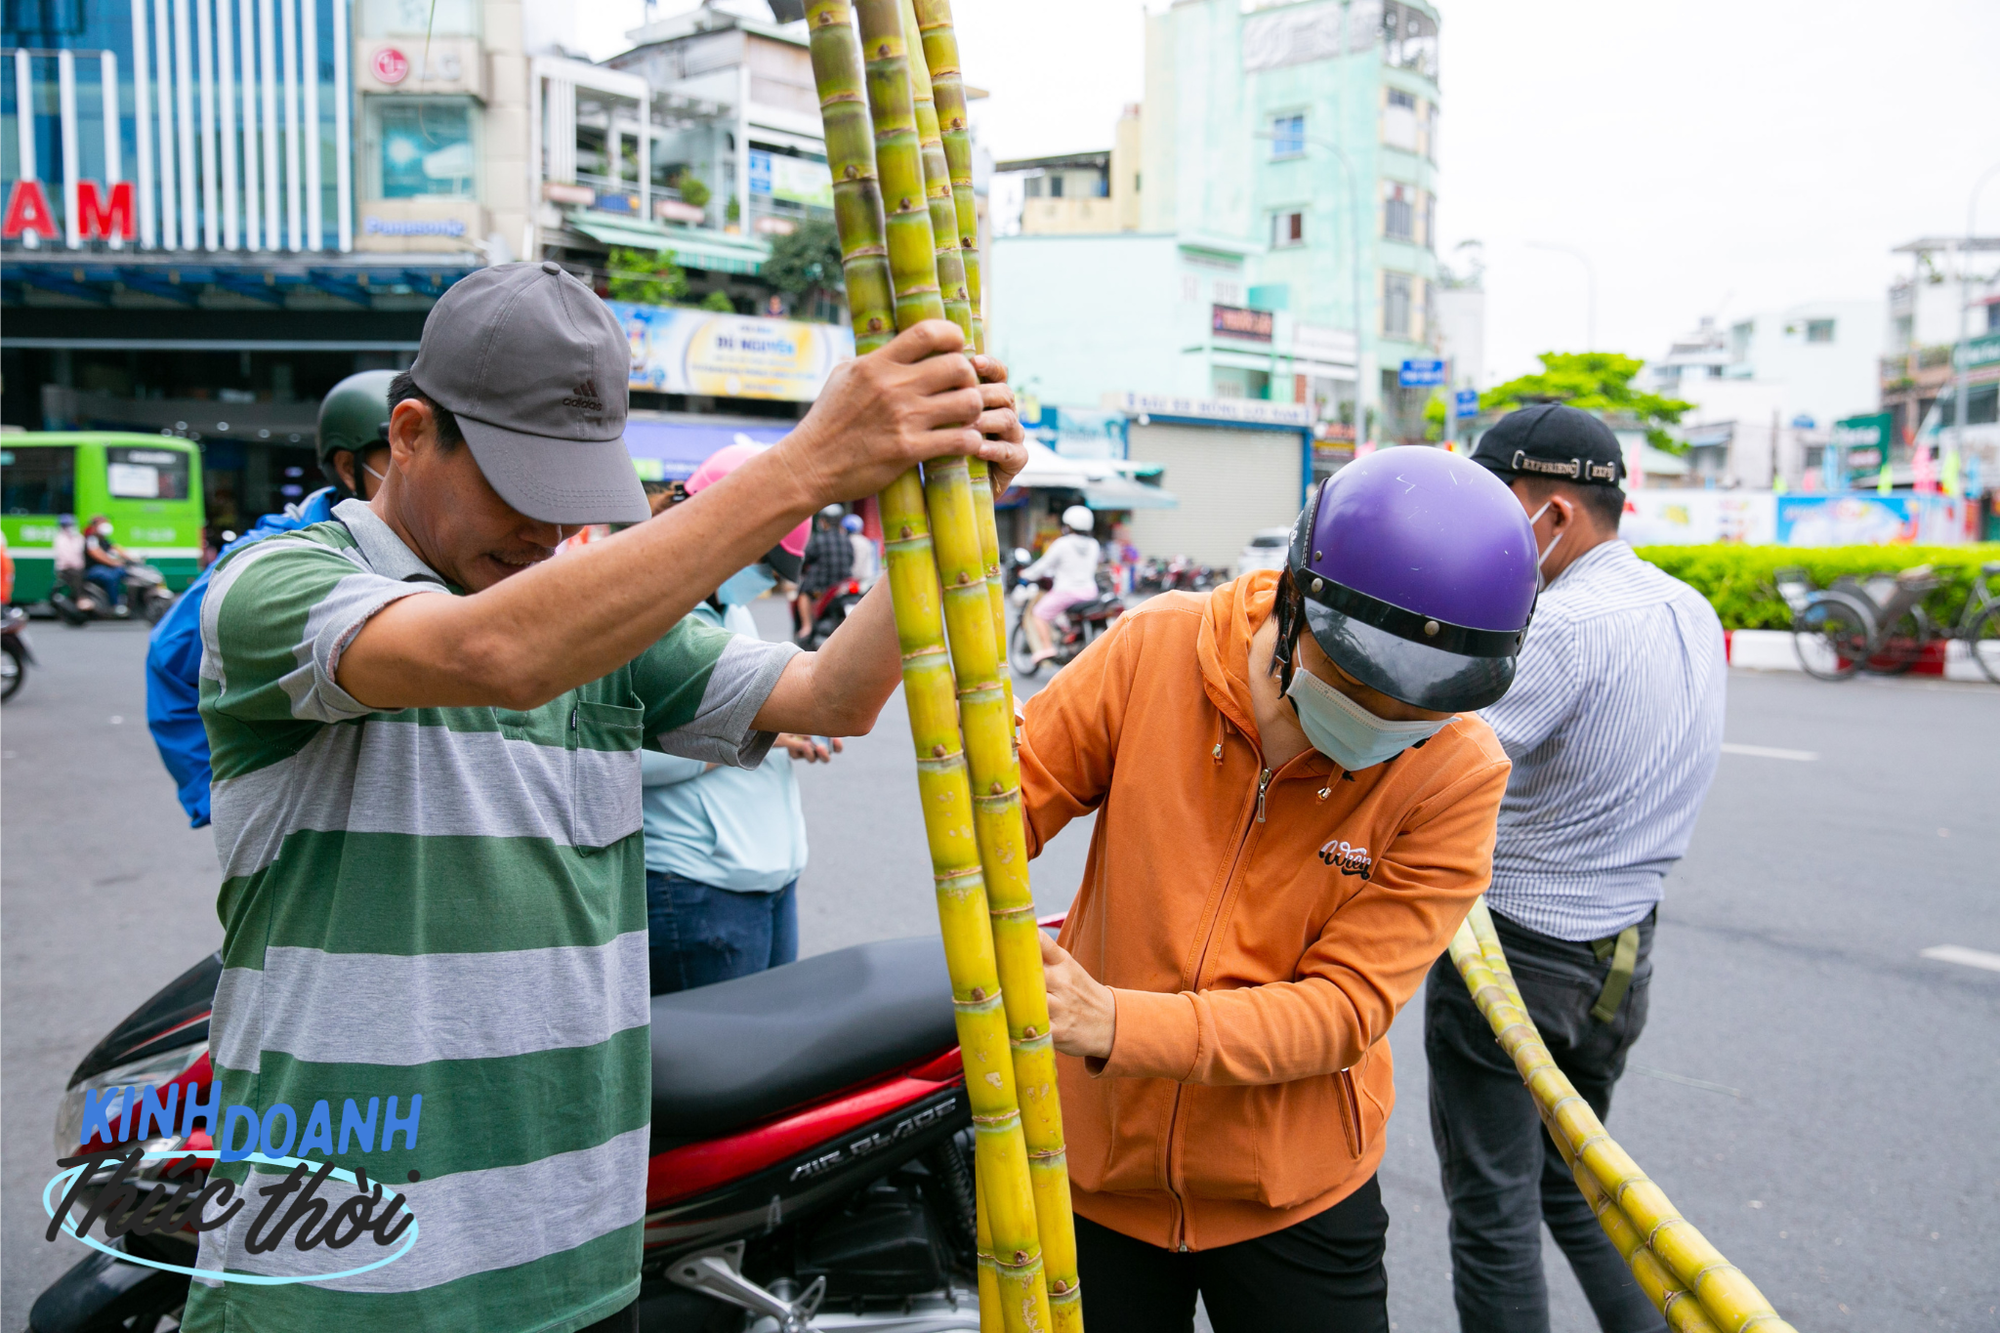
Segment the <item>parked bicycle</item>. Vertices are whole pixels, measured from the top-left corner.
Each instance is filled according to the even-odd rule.
[[[1776,576],[1777,589],[1793,611],[1794,644],[1802,669],[1819,679],[1841,680],[1863,671],[1890,676],[1908,671],[1922,659],[1933,639],[1965,641],[1969,656],[1988,679],[2000,685],[2000,600],[1989,584],[2000,572],[2000,561],[1985,563],[1956,625],[1939,627],[1922,605],[1923,597],[1941,583],[1928,565],[1871,575],[1864,579],[1842,576],[1826,589],[1815,589],[1803,569],[1780,570]]]

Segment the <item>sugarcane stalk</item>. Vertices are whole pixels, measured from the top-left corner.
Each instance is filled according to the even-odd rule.
[[[956,577],[941,586],[933,536],[951,548],[945,566],[962,572],[967,533],[976,559],[978,547],[965,460],[947,458],[926,469],[949,517],[935,532],[922,481],[915,470],[897,479],[881,496],[889,574],[926,826],[974,1127],[977,1188],[992,1246],[997,1303],[1007,1333],[1039,1333],[1052,1328],[1035,1197],[1016,1086],[1008,1020],[990,920],[966,759],[961,740],[957,683],[944,632],[947,618],[967,635],[991,634],[990,604],[979,586]],[[884,210],[897,327],[943,314],[902,10],[909,0],[861,0],[856,7]],[[968,591],[980,591],[977,617],[967,615]]]
[[[1010,679],[1005,666],[1004,610],[996,617],[998,546],[990,475],[983,463],[968,459],[936,460],[925,468],[925,490],[943,596],[993,936],[1009,1030],[1052,1313],[1058,1330],[1081,1332],[1082,1323],[1073,1218],[1040,940],[1029,876]],[[973,339],[958,247],[953,235],[956,188],[948,178],[927,63],[930,49],[955,48],[946,10],[944,25],[928,35],[924,55],[908,62],[936,246],[938,278],[947,312]],[[918,31],[914,0],[901,0],[906,33]]]
[[[936,111],[953,193],[958,247],[961,253],[976,350],[984,351],[983,311],[969,121],[959,56],[949,0],[916,0],[915,6],[922,47],[933,88]]]
[[[919,48],[907,58],[927,203],[932,229],[936,275],[946,316],[961,328],[967,350],[977,350],[965,276],[959,253],[954,192],[942,146],[931,80],[924,55]],[[917,33],[917,21],[912,0],[900,0],[905,35]]]
[[[1450,956],[1500,1043],[1514,1062],[1558,1148],[1580,1176],[1588,1175],[1609,1207],[1597,1215],[1616,1245],[1619,1219],[1645,1241],[1645,1252],[1695,1300],[1709,1322],[1724,1333],[1790,1330],[1759,1290],[1675,1210],[1664,1194],[1606,1133],[1599,1119],[1556,1066],[1515,987],[1484,902],[1476,904],[1450,944]],[[1666,1301],[1663,1286],[1654,1301],[1666,1314]],[[1644,1264],[1627,1255],[1637,1278]]]
[[[845,288],[858,355],[872,351],[894,338],[896,327],[881,195],[877,175],[873,125],[865,95],[859,45],[848,0],[810,0],[807,6],[810,51],[821,108]]]
[[[886,221],[886,239],[898,330],[907,329],[926,318],[944,318],[910,77],[910,63],[901,20],[900,0],[858,0],[854,7],[859,22],[868,102],[874,134],[876,161]]]
[[[967,458],[980,543],[996,637],[1003,666],[1007,661],[1007,630],[1005,589],[1000,566],[1000,551],[991,474],[983,459]],[[1006,695],[1009,714],[1013,715],[1015,704],[1011,672],[1004,669],[1001,673]]]
[[[958,48],[948,0],[913,0],[950,185],[957,232],[957,247],[970,315],[971,345],[976,352],[986,351],[969,121]],[[1000,553],[990,480],[983,460],[970,460],[977,519],[1002,660],[1006,657],[1007,630],[1005,589],[1000,570]],[[1010,710],[1012,706],[1011,675],[1006,682]]]
[[[980,1333],[1004,1333],[998,1272],[993,1250],[990,1224],[987,1217],[985,1192],[981,1189],[975,1175],[977,1283],[979,1301]]]

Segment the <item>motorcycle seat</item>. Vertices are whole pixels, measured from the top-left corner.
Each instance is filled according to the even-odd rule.
[[[861,944],[715,985],[653,997],[651,1024],[653,1134],[654,1140],[711,1138],[956,1045],[953,1007],[941,939],[930,937]]]

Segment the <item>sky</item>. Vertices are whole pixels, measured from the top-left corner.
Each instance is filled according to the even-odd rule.
[[[2000,0],[1528,0],[1440,0],[1440,253],[1475,239],[1485,249],[1488,382],[1534,369],[1536,353],[1588,345],[1593,271],[1598,347],[1652,359],[1705,314],[1723,322],[1821,299],[1878,299],[1911,262],[1891,249],[1918,236],[1964,234],[1973,183],[2000,160]],[[1144,98],[1141,0],[955,0],[967,80],[993,93],[973,109],[981,139],[1001,159],[1107,147],[1121,106]],[[599,58],[627,45],[620,34],[642,20],[639,0],[600,0],[581,9],[579,44]],[[2000,172],[1980,191],[1978,234],[2000,236]],[[661,14],[689,6],[665,0]]]

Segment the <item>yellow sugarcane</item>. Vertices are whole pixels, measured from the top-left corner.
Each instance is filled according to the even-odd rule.
[[[949,0],[914,0],[916,20],[933,94],[934,108],[949,180],[956,223],[958,255],[970,311],[973,350],[985,352],[983,308],[969,122],[958,49]],[[1006,654],[1005,590],[1000,571],[1000,553],[989,479],[983,460],[970,460],[977,521],[1003,661]],[[1011,707],[1011,677],[1006,685]]]
[[[997,963],[1007,1016],[1051,1307],[1057,1330],[1081,1333],[1082,1316],[1066,1156],[1040,942],[1029,876],[1010,681],[1005,668],[1004,612],[996,616],[998,545],[989,473],[955,458],[925,468],[925,489],[957,688]],[[966,309],[958,245],[948,233],[956,218],[957,188],[948,178],[927,63],[932,52],[949,53],[948,79],[956,80],[956,47],[947,10],[932,4],[921,57],[911,59],[913,100],[946,310],[957,320]],[[918,30],[914,0],[900,0],[906,33]],[[963,93],[954,84],[960,127],[963,121]]]
[[[1001,1314],[1001,1298],[997,1266],[994,1257],[990,1226],[986,1212],[985,1194],[978,1186],[975,1178],[977,1275],[980,1319],[980,1333],[1004,1333],[1004,1321]]]
[[[821,108],[847,300],[858,355],[873,351],[893,338],[896,328],[882,203],[877,176],[872,125],[864,91],[858,42],[847,0],[817,0],[808,6],[811,56]]]
[[[1521,1074],[1554,1141],[1581,1181],[1587,1175],[1607,1206],[1597,1210],[1600,1222],[1617,1245],[1621,1237],[1620,1223],[1645,1242],[1626,1256],[1636,1276],[1665,1313],[1681,1304],[1662,1283],[1647,1284],[1646,1255],[1697,1303],[1708,1322],[1723,1333],[1775,1333],[1792,1327],[1778,1317],[1763,1294],[1676,1211],[1664,1195],[1608,1135],[1599,1120],[1555,1064],[1516,989],[1484,903],[1477,903],[1451,942],[1450,955],[1477,1005]]]
[[[991,1242],[997,1304],[1008,1332],[1038,1333],[1051,1327],[1032,1183],[1016,1093],[1007,1017],[994,951],[949,650],[943,633],[946,601],[931,548],[932,531],[921,482],[914,471],[896,480],[881,496],[887,567],[904,665],[905,692],[918,759],[920,789],[975,1132],[977,1192]],[[901,0],[864,0],[856,7],[898,328],[943,315],[918,136]],[[815,39],[843,8],[829,1],[809,16]],[[932,469],[941,476],[967,476],[962,460],[947,460]]]
[[[960,327],[969,349],[978,350],[964,270],[959,251],[954,193],[941,140],[930,74],[922,50],[912,50],[907,60],[927,205],[931,221],[936,276],[946,317]],[[901,0],[901,15],[906,39],[917,33],[917,19],[912,0]]]
[[[984,351],[983,310],[969,120],[949,0],[914,0],[926,66],[934,89],[935,107],[951,184],[957,225],[957,242],[961,257],[977,350]]]

